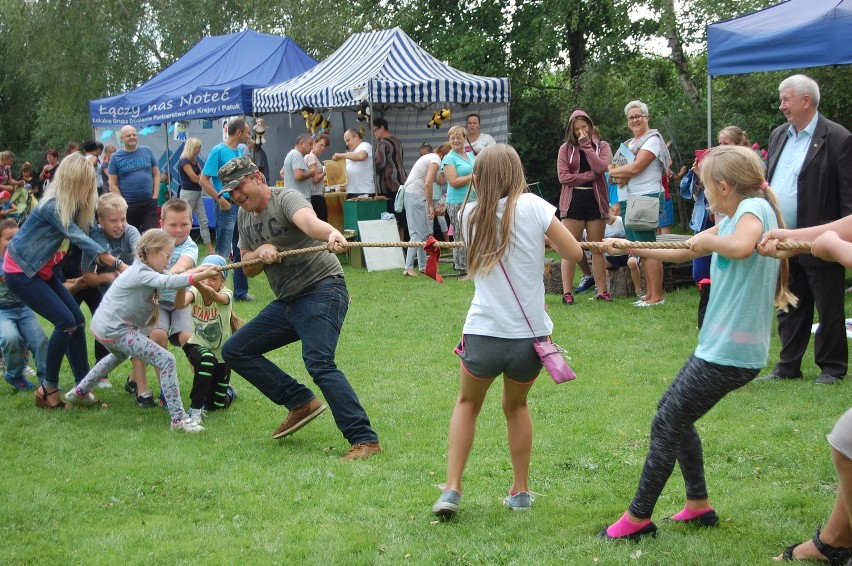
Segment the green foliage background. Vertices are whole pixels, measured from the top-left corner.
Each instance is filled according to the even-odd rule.
[[[588,111],[610,143],[628,137],[622,111],[625,102],[638,98],[650,104],[653,125],[674,141],[675,166],[691,161],[692,150],[706,145],[706,25],[771,5],[774,0],[599,0],[593,3],[581,0],[476,0],[464,3],[436,0],[426,3],[409,0],[355,0],[344,4],[327,0],[197,0],[190,2],[107,0],[0,0],[0,146],[40,167],[45,149],[91,137],[87,100],[116,94],[137,86],[175,61],[202,37],[253,28],[260,32],[289,35],[318,60],[328,57],[352,33],[400,26],[429,52],[459,69],[483,75],[512,78],[511,137],[523,158],[531,181],[540,181],[546,195],[554,199],[559,189],[554,166],[567,118],[576,107]],[[777,110],[777,83],[793,71],[717,77],[713,83],[713,130],[735,123],[748,131],[752,140],[764,145],[772,128],[784,119]],[[852,68],[842,67],[804,70],[818,81],[823,92],[822,112],[832,119],[850,126]],[[671,46],[684,50],[687,58],[678,69]],[[695,88],[697,100],[687,92],[683,78]]]

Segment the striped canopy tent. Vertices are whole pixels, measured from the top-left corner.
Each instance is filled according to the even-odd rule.
[[[287,81],[271,86],[254,90],[252,102],[255,113],[297,112],[306,107],[322,112],[333,109],[351,110],[346,127],[357,127],[354,111],[365,102],[370,106],[372,117],[383,117],[389,121],[392,133],[402,142],[407,165],[412,164],[418,155],[417,149],[423,141],[435,144],[446,141],[446,131],[450,125],[464,125],[467,113],[479,113],[483,131],[491,134],[498,141],[508,141],[508,107],[510,99],[510,79],[478,76],[460,71],[440,61],[425,51],[399,28],[394,29],[354,34],[330,56],[315,67]],[[438,130],[426,128],[434,110],[449,108],[453,117]],[[332,136],[343,131],[333,124]]]

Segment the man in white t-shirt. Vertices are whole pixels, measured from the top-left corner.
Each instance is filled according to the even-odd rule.
[[[333,160],[347,159],[346,170],[348,181],[346,186],[347,198],[354,198],[364,195],[375,195],[374,174],[372,159],[372,147],[369,143],[364,141],[360,133],[354,129],[348,129],[344,134],[344,141],[350,152],[336,153],[332,156]]]
[[[316,165],[308,167],[304,158],[311,150],[313,146],[313,140],[310,134],[302,134],[297,137],[295,147],[286,155],[280,174],[284,181],[285,187],[298,190],[309,202],[312,188],[312,178],[316,170]]]

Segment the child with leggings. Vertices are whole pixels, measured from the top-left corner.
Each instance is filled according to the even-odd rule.
[[[711,209],[728,216],[716,226],[693,236],[687,250],[630,250],[631,254],[667,261],[682,262],[711,253],[711,277],[713,284],[706,314],[696,349],[662,397],[651,427],[650,444],[637,490],[628,509],[619,520],[602,530],[598,536],[612,540],[634,540],[644,536],[656,536],[657,528],[651,519],[655,505],[677,462],[684,478],[686,501],[684,509],[670,517],[673,522],[715,527],[719,519],[709,501],[706,486],[701,442],[694,424],[728,393],[750,382],[767,362],[771,329],[776,308],[785,309],[796,300],[786,288],[786,271],[778,260],[760,255],[754,250],[764,232],[784,225],[776,198],[765,180],[765,169],[753,150],[737,146],[725,146],[712,149],[701,164],[701,177]],[[611,244],[608,253],[619,253]]]
[[[204,429],[186,414],[180,398],[175,356],[139,331],[140,327],[151,326],[160,310],[154,300],[160,288],[177,289],[217,275],[217,271],[211,267],[194,273],[166,274],[165,270],[175,246],[174,239],[160,229],[152,229],[142,235],[137,245],[137,261],[112,284],[92,318],[91,329],[97,340],[105,345],[110,354],[97,363],[80,383],[65,394],[65,401],[75,405],[91,406],[100,402],[91,392],[102,377],[131,356],[154,366],[158,371],[171,419],[171,429],[196,432]]]

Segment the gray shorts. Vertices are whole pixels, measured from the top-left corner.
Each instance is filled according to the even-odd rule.
[[[175,335],[185,331],[191,333],[194,331],[194,327],[189,307],[182,308],[178,309],[174,307],[173,303],[159,303],[159,312],[157,322],[152,326],[148,326],[142,329],[143,334],[150,335],[151,331],[155,329],[159,329],[165,331],[170,338]]]
[[[826,436],[831,446],[841,453],[847,458],[852,460],[852,408],[849,408],[840,418],[836,423],[831,433]]]
[[[469,334],[463,336],[454,351],[460,358],[465,370],[474,377],[480,379],[493,379],[502,374],[506,378],[519,383],[531,383],[537,378],[543,366],[533,346],[534,338],[511,339]],[[538,339],[545,340],[546,336]]]

